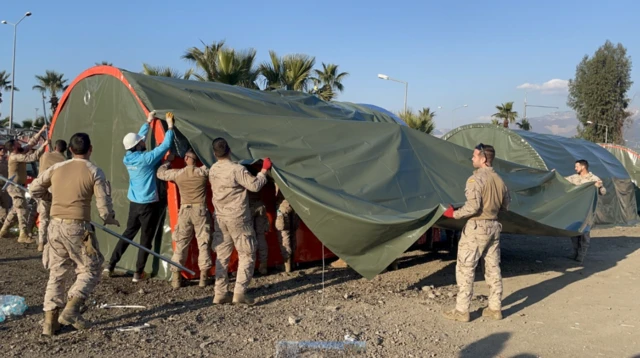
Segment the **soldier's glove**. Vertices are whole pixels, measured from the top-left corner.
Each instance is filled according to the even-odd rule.
[[[444,212],[443,216],[449,218],[454,218],[454,209],[452,205],[450,204],[447,210]]]
[[[147,121],[146,119],[147,123],[148,123],[152,122],[155,117],[156,112],[155,110],[150,112],[149,113],[147,116]]]
[[[263,160],[263,164],[262,169],[267,171],[271,169],[272,167],[272,163],[270,159],[271,158],[264,158]]]
[[[104,225],[114,225],[118,227],[120,227],[119,221],[115,219],[115,216],[111,215],[104,221]]]
[[[174,125],[174,116],[172,112],[167,112],[166,115],[166,119],[168,127],[168,129],[172,129]]]
[[[93,245],[93,232],[86,230],[83,242],[87,255],[91,257],[99,255],[98,254],[98,252]]]

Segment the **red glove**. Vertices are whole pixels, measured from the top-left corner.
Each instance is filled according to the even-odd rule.
[[[453,213],[454,215],[454,209],[452,205],[450,204],[447,210],[444,212],[443,216],[449,218],[454,218]]]
[[[271,169],[272,165],[270,158],[264,158],[263,160],[263,164],[262,169],[267,171]]]

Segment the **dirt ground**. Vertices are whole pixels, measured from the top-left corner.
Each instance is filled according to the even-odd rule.
[[[345,337],[365,342],[365,353],[334,354],[329,351],[309,351],[296,356],[313,357],[359,356],[377,357],[640,357],[640,227],[595,230],[587,261],[581,266],[567,258],[570,246],[568,238],[504,237],[502,243],[502,267],[504,279],[504,321],[486,321],[477,310],[486,305],[487,288],[481,274],[477,276],[471,323],[448,322],[441,317],[441,310],[453,306],[455,298],[455,261],[444,253],[407,252],[403,257],[398,271],[385,272],[370,282],[349,269],[327,269],[322,293],[322,266],[317,264],[302,267],[294,276],[278,272],[252,281],[251,293],[259,298],[255,307],[211,306],[213,287],[199,288],[196,282],[181,290],[172,290],[167,282],[155,280],[134,284],[129,276],[103,279],[90,301],[91,306],[85,314],[96,326],[80,333],[69,327],[52,339],[41,336],[42,302],[47,276],[34,245],[25,246],[4,238],[0,252],[0,294],[14,294],[26,297],[29,308],[25,315],[0,323],[0,356],[37,357],[41,356],[76,357],[134,356],[141,357],[284,357],[283,350],[283,341],[345,341]],[[99,309],[102,303],[144,305],[147,309]],[[147,323],[152,327],[138,331],[118,332],[116,328]]]

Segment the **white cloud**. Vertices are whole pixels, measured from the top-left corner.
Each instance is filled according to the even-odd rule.
[[[553,79],[542,84],[538,84],[526,83],[517,86],[517,89],[522,89],[535,91],[539,91],[544,94],[553,94],[566,93],[568,90],[568,85],[569,81],[560,79]]]

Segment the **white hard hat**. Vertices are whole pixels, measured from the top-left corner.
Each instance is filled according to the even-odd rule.
[[[123,144],[125,148],[125,150],[129,150],[133,148],[140,142],[145,140],[145,137],[139,135],[135,133],[129,133],[124,137],[123,142]]]

